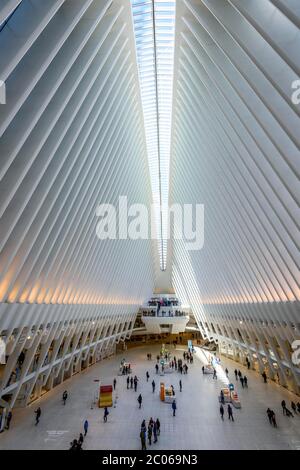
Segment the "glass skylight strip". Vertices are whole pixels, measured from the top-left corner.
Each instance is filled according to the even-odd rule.
[[[167,246],[167,233],[168,221],[165,215],[160,212],[160,206],[168,206],[169,180],[170,150],[172,107],[172,96],[175,34],[175,20],[176,0],[171,1],[155,0],[131,0],[135,35],[142,105],[143,109],[149,167],[151,182],[153,202],[158,205],[155,216],[161,270],[166,270]]]

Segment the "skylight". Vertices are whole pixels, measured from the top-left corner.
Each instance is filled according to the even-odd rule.
[[[148,157],[152,189],[153,201],[156,207],[155,212],[155,219],[157,232],[160,266],[162,270],[166,270],[167,244],[167,230],[168,224],[167,213],[161,212],[160,207],[168,207],[170,150],[172,105],[172,96],[173,74],[175,28],[175,14],[176,0],[171,1],[153,0],[132,0],[132,6],[134,26],[142,105],[143,109]]]

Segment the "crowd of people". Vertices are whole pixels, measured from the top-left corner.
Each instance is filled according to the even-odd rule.
[[[161,372],[164,372],[164,368],[167,364],[171,371],[176,371],[180,374],[187,374],[189,369],[186,363],[193,364],[193,350],[189,349],[188,351],[184,351],[182,357],[171,356],[170,352],[164,351],[156,356],[155,371],[157,375],[161,367]],[[157,443],[160,432],[161,424],[159,418],[155,420],[151,417],[147,426],[145,418],[142,422],[140,432],[141,450],[146,450],[147,446]],[[228,420],[234,422],[233,408],[231,403],[225,403],[224,391],[221,389],[219,411],[222,422],[227,411]],[[70,450],[81,450],[86,436],[88,432],[89,424],[87,418],[83,424],[83,429],[77,438],[70,442]],[[300,402],[291,401],[289,409],[285,400],[282,400],[281,404],[283,416],[294,418],[295,415],[300,414]],[[135,375],[131,374],[132,370],[127,370],[125,365],[126,382],[127,388],[137,392],[140,379]],[[241,384],[242,389],[247,388],[249,384],[248,377],[237,368],[231,373],[234,374],[235,380]],[[275,411],[268,406],[266,412],[270,425],[276,428],[278,428]],[[171,385],[172,392],[174,399],[170,401],[173,418],[175,417],[178,403],[175,399],[175,390],[173,385]],[[34,412],[35,416],[35,426],[39,424],[42,413],[40,405]],[[65,406],[69,397],[67,389],[62,393],[62,404]],[[137,397],[138,408],[142,410],[143,400],[142,393],[139,393]],[[11,410],[6,417],[6,429],[9,429],[12,416]],[[104,407],[103,422],[107,423],[109,412],[108,407]],[[151,383],[152,393],[155,393],[156,388],[155,375]],[[150,378],[149,370],[145,370],[146,383],[148,383]],[[217,379],[217,370],[213,367],[213,379]],[[147,360],[152,362],[152,354],[147,352]],[[182,392],[182,380],[180,379],[178,383],[180,392]],[[114,377],[113,384],[113,389],[116,390],[117,381]],[[267,383],[267,377],[264,371],[262,376],[265,383]],[[226,366],[225,371],[226,377],[229,378],[229,371]],[[211,366],[215,365],[220,362],[212,360]],[[205,372],[205,368],[203,365],[202,369],[203,375]],[[249,361],[246,365],[248,368]]]

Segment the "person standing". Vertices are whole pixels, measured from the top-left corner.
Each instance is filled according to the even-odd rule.
[[[133,386],[133,377],[131,377],[130,380],[130,387],[132,390]]]
[[[238,372],[236,368],[234,371],[234,372],[236,380],[238,380]]]
[[[36,419],[35,425],[37,425],[39,422],[41,414],[41,409],[39,406],[36,411],[35,409]]]
[[[146,378],[148,383],[148,381],[150,376],[148,370],[146,373]]]
[[[157,375],[158,373],[159,367],[157,363],[155,366],[156,372]]]
[[[116,381],[117,383],[116,378],[114,378],[113,383],[113,387],[115,391],[116,385]]]
[[[220,406],[220,415],[222,420],[224,420],[224,408],[222,404]]]
[[[10,423],[12,418],[12,411],[10,410],[7,415],[6,420],[6,428],[8,431],[10,427]]]
[[[286,404],[285,400],[282,400],[281,404],[283,412],[283,415],[287,414],[286,413]]]
[[[83,425],[84,429],[84,436],[88,435],[87,434],[89,425],[88,420],[85,420],[84,423],[84,427]]]
[[[154,394],[155,391],[155,382],[153,379],[152,384],[152,388]]]
[[[241,375],[240,380],[241,383],[243,389],[244,387],[244,379]]]
[[[62,397],[63,401],[64,406],[66,403],[67,397],[68,399],[68,395],[67,391],[65,391],[64,390],[63,395]]]
[[[230,404],[228,404],[228,419],[234,421],[233,415],[232,408]]]
[[[229,373],[229,372],[227,368],[226,367],[225,371],[227,378]]]
[[[136,376],[134,378],[134,390],[136,393],[137,389],[137,384],[138,380]]]
[[[203,366],[202,366],[202,372],[204,376],[205,367]]]
[[[107,408],[106,406],[104,409],[104,420],[105,424],[107,421],[107,417],[109,413],[108,409]]]
[[[174,399],[172,403],[173,417],[176,415],[176,408],[177,410],[176,402]]]
[[[182,382],[180,378],[179,382],[180,392],[182,392]]]
[[[248,381],[247,376],[244,376],[244,384],[247,389],[248,387]]]
[[[129,376],[127,376],[127,389],[129,389],[129,386],[130,380]]]
[[[137,399],[137,400],[139,404],[139,410],[141,408],[142,400],[142,395],[140,394]]]

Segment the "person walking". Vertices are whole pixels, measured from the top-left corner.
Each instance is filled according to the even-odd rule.
[[[106,424],[107,420],[107,419],[109,412],[107,407],[105,407],[104,410],[104,421]]]
[[[152,384],[152,388],[154,394],[155,391],[155,382],[153,379]]]
[[[78,442],[80,445],[81,446],[82,446],[84,439],[84,437],[82,433],[80,433],[79,437]]]
[[[232,408],[230,404],[228,404],[228,409],[227,407],[228,411],[228,419],[234,421],[233,415]]]
[[[225,404],[224,393],[222,389],[221,390],[220,395],[222,405],[223,404]]]
[[[117,382],[115,377],[113,381],[113,385],[114,391],[116,388],[116,384]]]
[[[159,367],[157,363],[155,366],[156,372],[157,375],[158,373]]]
[[[180,392],[182,392],[182,382],[180,378],[179,382]]]
[[[131,377],[130,380],[130,387],[132,390],[133,386],[133,377]]]
[[[222,404],[220,406],[220,415],[222,420],[224,420],[224,408]]]
[[[41,414],[41,409],[39,406],[36,411],[35,409],[36,419],[35,425],[37,425],[39,422]]]
[[[176,408],[177,410],[176,402],[174,399],[172,403],[173,417],[176,415]]]
[[[157,433],[158,437],[160,434],[160,421],[157,417],[156,421]]]
[[[236,380],[238,380],[238,372],[236,368],[234,371],[234,372]]]
[[[147,429],[146,428],[146,424],[145,420],[143,420],[141,425],[141,429],[143,432],[146,440],[146,433]]]
[[[275,413],[272,409],[271,411],[272,421],[273,426],[276,427],[277,427],[277,425]]]
[[[10,410],[7,415],[6,420],[6,429],[9,430],[12,417],[12,411]]]
[[[244,384],[247,389],[248,387],[248,380],[247,376],[244,376]]]
[[[297,414],[297,409],[296,405],[292,400],[291,403],[291,407],[295,414]]]
[[[146,373],[146,379],[148,383],[148,381],[150,376],[148,370]]]
[[[243,389],[244,387],[244,379],[241,375],[240,380],[241,383]]]
[[[214,367],[213,372],[213,379],[216,379],[217,381],[217,377],[216,370]]]
[[[282,400],[281,404],[283,412],[283,415],[287,414],[286,413],[286,408],[287,410],[286,405],[286,404],[285,400]]]
[[[152,427],[150,424],[148,427],[148,442],[151,447],[152,432]]]
[[[142,400],[142,395],[140,394],[137,399],[137,400],[139,404],[139,410],[141,408]]]
[[[202,368],[202,372],[204,376],[204,374],[205,369],[203,365]]]
[[[146,445],[145,433],[143,429],[141,429],[140,434],[141,444],[142,450],[147,450]]]
[[[66,403],[67,397],[68,399],[68,395],[67,391],[64,391],[62,397],[63,402],[64,406]]]
[[[88,435],[87,434],[89,425],[88,420],[85,420],[84,423],[84,427],[83,425],[84,431],[84,436]]]
[[[269,421],[269,423],[272,425],[273,424],[272,419],[272,411],[269,407],[267,410],[267,414]]]
[[[226,367],[225,371],[227,378],[229,373],[229,372],[227,368]]]
[[[129,386],[130,380],[129,376],[127,376],[127,389],[129,389]]]
[[[138,380],[136,376],[135,375],[134,382],[134,389],[135,393],[137,390],[137,386]]]

